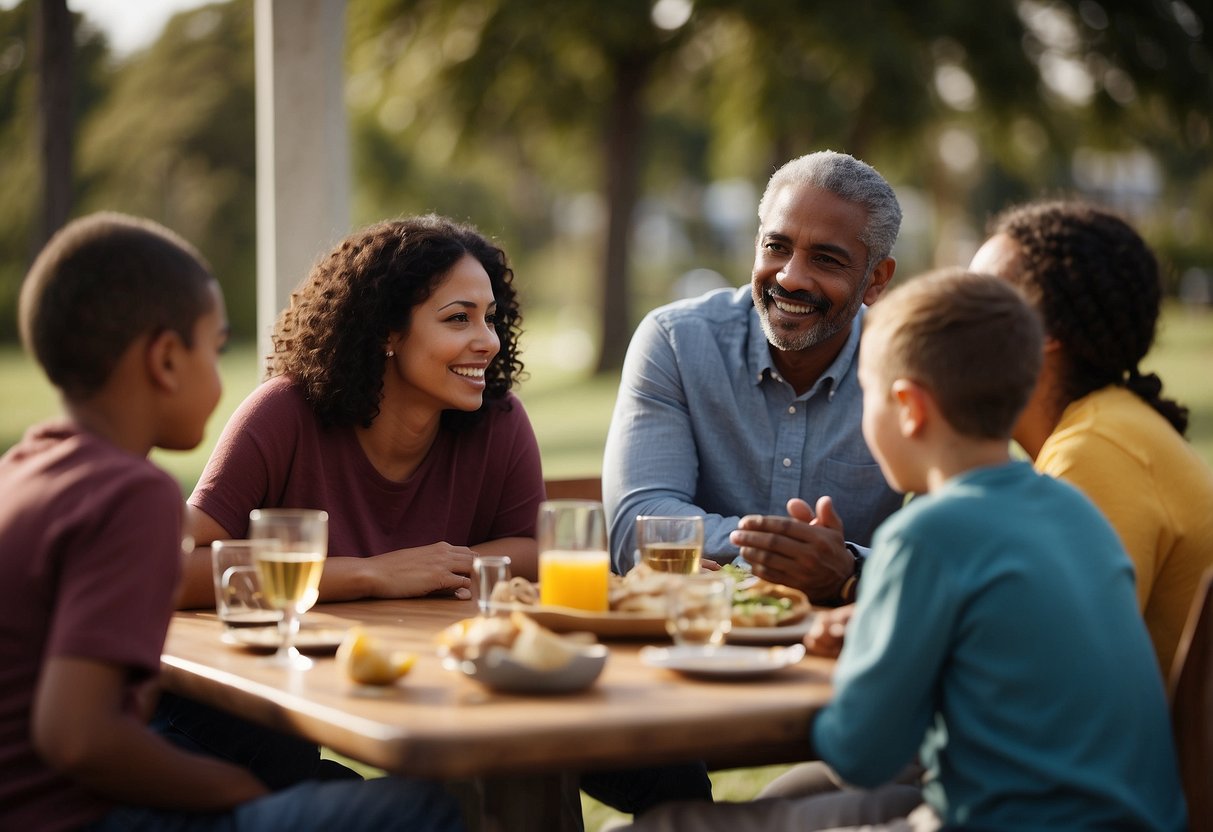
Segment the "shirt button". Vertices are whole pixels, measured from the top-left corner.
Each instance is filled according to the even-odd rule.
[[[787,468],[791,466],[793,461],[789,458],[784,458],[782,463],[785,468]]]
[[[792,405],[788,407],[788,411],[786,411],[790,414],[795,414],[796,412],[796,406]]]

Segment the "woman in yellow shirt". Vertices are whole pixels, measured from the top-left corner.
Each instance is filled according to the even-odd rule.
[[[997,275],[1019,287],[1042,316],[1047,336],[1043,369],[1033,394],[1014,431],[1014,438],[1032,458],[1038,470],[1075,484],[1098,506],[1118,532],[1136,568],[1138,600],[1162,670],[1167,676],[1201,573],[1213,565],[1213,472],[1184,439],[1188,418],[1187,408],[1161,396],[1162,383],[1156,374],[1141,372],[1139,364],[1154,342],[1162,291],[1156,258],[1141,238],[1126,222],[1099,207],[1075,202],[1041,202],[1011,208],[993,220],[990,237],[974,257],[970,269]]]

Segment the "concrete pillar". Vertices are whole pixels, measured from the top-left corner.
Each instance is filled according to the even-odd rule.
[[[344,102],[344,0],[255,0],[257,291],[258,350],[261,355],[268,354],[273,323],[316,258],[349,231],[350,148]]]

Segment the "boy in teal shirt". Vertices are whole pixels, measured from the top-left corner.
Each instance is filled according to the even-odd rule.
[[[879,829],[926,830],[949,826],[988,830],[1183,830],[1185,815],[1163,691],[1148,637],[1136,608],[1132,567],[1113,529],[1080,492],[1009,458],[1009,436],[1039,370],[1042,342],[1039,322],[1013,289],[994,278],[951,270],[914,279],[873,306],[865,326],[858,375],[864,391],[863,436],[895,489],[922,494],[878,529],[835,674],[835,697],[814,722],[810,738],[821,758],[851,784],[872,788],[890,780],[918,755],[926,770],[923,806]],[[768,800],[727,810],[716,819],[694,817],[697,829],[822,829],[837,822],[825,809],[839,797]]]

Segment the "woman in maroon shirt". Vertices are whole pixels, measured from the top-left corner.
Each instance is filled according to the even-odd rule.
[[[315,265],[275,325],[268,380],[244,402],[227,425],[189,502],[197,544],[246,535],[249,510],[265,507],[320,508],[330,513],[330,546],[321,587],[321,600],[418,596],[445,592],[468,598],[473,553],[510,555],[517,574],[536,576],[535,520],[544,493],[538,447],[523,407],[510,391],[523,367],[517,352],[521,317],[506,255],[470,227],[432,215],[380,223],[351,235]],[[181,601],[183,606],[212,604],[209,557],[205,549],[193,555]]]

